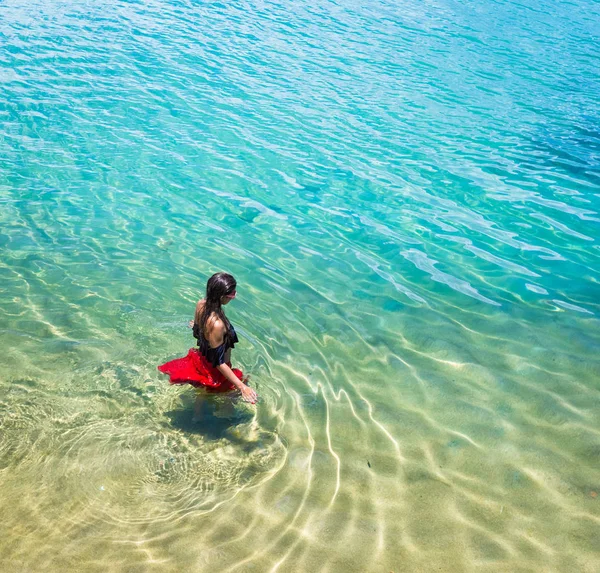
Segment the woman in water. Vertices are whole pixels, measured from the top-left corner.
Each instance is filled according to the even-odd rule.
[[[230,360],[231,350],[238,341],[235,330],[225,315],[223,307],[236,297],[236,282],[233,276],[220,272],[210,277],[207,283],[206,297],[197,303],[193,324],[193,335],[197,339],[198,349],[190,349],[186,357],[173,360],[158,367],[161,372],[169,374],[171,384],[183,384],[188,383],[198,388],[204,387],[209,392],[227,392],[236,389],[240,391],[243,399],[250,403],[257,403],[257,393],[247,385],[241,370],[232,369]],[[194,417],[198,417],[201,405],[200,396],[197,398]]]

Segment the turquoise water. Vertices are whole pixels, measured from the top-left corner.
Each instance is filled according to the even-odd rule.
[[[61,571],[596,572],[600,564],[600,66],[600,6],[599,2],[455,1],[241,3],[9,0],[0,3],[0,314],[3,354],[0,367],[0,562],[3,571]],[[209,275],[221,269],[238,278],[238,297],[226,310],[242,336],[233,361],[251,375],[261,399],[257,408],[238,403],[231,419],[213,416],[219,400],[206,402],[203,421],[193,424],[192,389],[171,388],[155,366],[184,352],[194,343],[187,325]]]

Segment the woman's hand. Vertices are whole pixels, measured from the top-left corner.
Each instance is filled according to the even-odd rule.
[[[194,324],[194,320],[190,320],[188,324],[189,329],[190,328],[193,328]]]
[[[248,386],[244,384],[240,389],[241,394],[243,400],[252,404],[256,403],[258,399],[257,393],[253,389]]]

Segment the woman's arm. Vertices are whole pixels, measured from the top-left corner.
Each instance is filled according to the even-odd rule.
[[[217,366],[217,370],[240,391],[244,400],[251,403],[256,403],[258,397],[255,391],[235,376],[231,368],[225,363],[224,363]],[[208,342],[212,348],[216,348],[222,344],[223,344],[225,333],[225,324],[220,320],[216,320],[209,327],[209,331]]]
[[[224,363],[216,367],[232,384],[233,384],[240,390],[243,400],[253,404],[257,402],[258,397],[255,391],[244,383],[244,382],[237,378],[230,367]]]

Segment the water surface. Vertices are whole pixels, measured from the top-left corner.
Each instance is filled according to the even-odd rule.
[[[472,1],[278,2],[100,1],[5,0],[0,5],[0,321],[3,355],[0,365],[0,566],[4,571],[225,571],[596,572],[600,562],[600,302],[600,67],[600,5],[596,2]],[[238,297],[226,310],[242,336],[233,358],[251,377],[262,399],[257,409],[237,403],[233,420],[213,417],[217,402],[207,402],[203,422],[193,424],[191,389],[171,388],[155,366],[186,352],[193,342],[187,323],[211,273],[224,269],[238,278]]]

